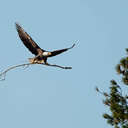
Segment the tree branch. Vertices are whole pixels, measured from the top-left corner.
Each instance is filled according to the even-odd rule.
[[[12,66],[8,68],[4,71],[0,73],[0,79],[1,81],[5,80],[7,72],[9,72],[9,71],[18,67],[26,67],[24,69],[28,68],[31,64],[32,65],[38,64],[47,66],[56,67],[63,69],[72,69],[72,67],[66,67],[58,65],[46,63],[47,64],[41,63],[24,63],[26,64],[21,64],[13,66]]]

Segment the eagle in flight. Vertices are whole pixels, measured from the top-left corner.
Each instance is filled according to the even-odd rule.
[[[32,63],[42,63],[47,64],[47,59],[48,57],[52,57],[60,54],[74,47],[75,45],[74,43],[71,47],[63,49],[52,51],[50,52],[40,48],[35,42],[24,30],[18,23],[15,23],[17,32],[18,32],[18,34],[23,43],[28,49],[31,53],[35,55],[35,57],[33,58],[29,58],[29,62]]]

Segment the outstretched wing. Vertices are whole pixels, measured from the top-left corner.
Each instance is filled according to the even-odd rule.
[[[47,57],[52,57],[62,53],[68,50],[73,48],[75,45],[74,43],[70,48],[60,49],[62,50],[57,50],[50,52],[52,54]]]
[[[25,46],[29,49],[29,52],[30,50],[33,54],[38,55],[39,51],[42,50],[43,51],[33,40],[23,29],[19,24],[15,23],[16,27],[16,29],[20,38]]]

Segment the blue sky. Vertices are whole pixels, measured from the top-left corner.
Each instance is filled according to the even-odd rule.
[[[14,24],[16,22],[20,23],[22,26],[43,49],[50,50],[60,49],[71,46],[74,42],[78,42],[76,46],[71,50],[60,55],[49,59],[48,62],[65,66],[72,66],[73,70],[64,70],[51,67],[36,65],[30,67],[26,69],[19,68],[11,71],[8,73],[5,81],[0,82],[0,128],[36,128],[34,127],[42,128],[80,128],[91,127],[89,128],[97,127],[110,128],[102,117],[102,113],[109,111],[102,103],[102,96],[101,96],[95,92],[95,85],[104,90],[108,90],[110,80],[119,78],[115,71],[115,66],[119,61],[121,57],[125,56],[125,48],[128,48],[128,7],[127,9],[128,1],[126,0],[59,0],[35,0],[37,1],[24,0],[20,1],[16,0],[8,1],[10,0],[1,0],[0,3],[0,31],[1,35],[0,42],[1,42],[0,55],[1,60],[0,67],[1,70],[5,69],[9,66],[18,64],[27,63],[27,58],[34,57],[24,46],[17,35]]]

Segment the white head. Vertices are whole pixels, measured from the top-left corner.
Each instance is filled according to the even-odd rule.
[[[43,52],[43,56],[47,56],[51,55],[51,52]]]

